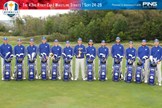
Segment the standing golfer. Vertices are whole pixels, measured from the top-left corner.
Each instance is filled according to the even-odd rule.
[[[82,45],[82,40],[80,37],[78,40],[78,45],[75,46],[74,51],[74,55],[76,56],[75,69],[75,80],[77,80],[79,76],[79,67],[81,67],[82,75],[82,79],[85,80],[86,80],[85,77],[85,65],[84,56],[86,53],[86,49],[84,45]]]
[[[102,40],[101,43],[101,47],[98,48],[98,54],[99,60],[103,59],[102,58],[102,57],[106,58],[106,61],[109,55],[109,50],[106,46],[105,40]],[[100,69],[100,65],[101,61],[100,61],[99,62],[99,71]],[[107,80],[107,76],[105,79]],[[106,63],[107,65],[107,62]],[[106,67],[106,69],[107,69],[107,68]]]
[[[96,53],[96,49],[93,45],[93,40],[90,39],[88,43],[88,47],[86,49],[86,63],[88,60],[89,59],[93,60],[93,73],[94,71],[93,75],[94,73],[94,78],[92,79],[96,80],[95,74],[96,76],[95,71],[95,63]]]
[[[135,60],[136,60],[136,49],[133,47],[133,42],[131,41],[129,42],[129,48],[126,49],[125,57],[126,57],[126,65],[128,65],[129,60],[132,60],[133,61],[133,75],[135,74]],[[124,80],[125,80],[125,76],[124,76]],[[124,74],[124,75],[126,75]]]
[[[2,76],[2,80],[4,80],[3,69],[4,71],[4,60],[7,53],[13,54],[12,46],[8,44],[8,38],[4,37],[3,39],[3,43],[0,48],[0,52],[1,50],[0,54],[2,58],[1,59],[1,70]],[[12,76],[11,79],[13,79]]]
[[[50,46],[47,42],[46,38],[44,35],[42,38],[42,42],[39,46],[39,56],[41,56],[41,54],[45,53],[46,55],[47,60],[47,64],[48,76],[50,73],[50,69],[49,62],[50,64],[49,60]],[[39,80],[41,78],[39,75]]]
[[[113,45],[111,50],[111,54],[114,59],[116,55],[117,56],[120,55],[121,59],[122,59],[121,62],[120,61],[121,69],[120,67],[121,74],[120,72],[121,76],[120,75],[121,79],[123,79],[122,70],[122,63],[123,59],[122,58],[123,58],[124,54],[124,46],[120,44],[120,37],[116,37],[116,44]],[[114,63],[113,62],[113,64],[114,64]]]
[[[70,42],[68,41],[66,41],[66,46],[63,50],[62,54],[63,58],[64,58],[68,56],[71,60],[70,64],[71,66],[71,80],[73,80],[73,64],[72,66],[73,62],[72,60],[73,56],[73,49],[70,45]]]
[[[156,45],[152,47],[151,52],[150,58],[156,58],[158,63],[157,64],[157,73],[158,81],[158,85],[161,86],[161,61],[162,53],[162,49],[159,45],[159,41],[160,40],[156,39],[154,41],[154,45]]]
[[[26,79],[26,75],[24,63],[25,53],[25,48],[22,44],[22,40],[20,38],[17,40],[17,44],[14,48],[14,53],[16,61],[15,63],[15,67],[14,70],[15,68],[13,76],[15,79],[16,70],[17,72],[17,67],[18,59],[22,59],[23,69],[23,79]]]
[[[148,46],[146,44],[146,40],[144,39],[143,38],[141,46],[138,48],[138,52],[137,55],[138,53],[138,58],[142,60],[144,64],[144,70],[143,74],[144,78],[144,83],[147,83],[148,77],[149,63],[150,50]]]
[[[59,68],[58,75],[58,79],[61,79],[61,60],[60,60],[62,52],[62,49],[59,45],[59,43],[57,39],[55,39],[53,45],[52,49],[51,47],[51,52],[52,54],[57,56],[57,58],[59,61]]]
[[[27,54],[32,55],[34,52],[35,54],[34,58],[35,62],[34,60],[35,64],[35,66],[36,74],[35,79],[38,79],[38,75],[37,62],[37,55],[38,49],[36,45],[34,45],[34,40],[35,39],[31,38],[29,44],[29,46],[27,48]],[[29,57],[28,60],[30,59]]]

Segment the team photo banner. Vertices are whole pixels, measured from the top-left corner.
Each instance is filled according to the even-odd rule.
[[[11,11],[15,10],[16,11],[20,9],[21,10],[28,10],[32,9],[37,10],[44,9],[48,10],[49,9],[55,10],[56,9],[62,9],[79,10],[147,10],[151,9],[160,10],[162,9],[162,0],[1,0],[0,3],[0,9],[3,10]]]

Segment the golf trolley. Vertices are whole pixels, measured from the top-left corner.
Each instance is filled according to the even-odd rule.
[[[100,62],[99,67],[100,65],[99,75],[99,79],[100,81],[104,81],[107,80],[106,77],[106,59],[105,54],[101,53],[100,54]]]
[[[58,68],[59,64],[58,64],[60,57],[59,58],[56,54],[52,54],[51,52],[50,56],[52,59],[52,65],[51,76],[51,80],[57,80],[58,78]]]
[[[70,81],[68,80],[72,77],[71,68],[71,63],[70,65],[72,58],[72,56],[70,55],[66,55],[63,53],[64,63],[64,65],[63,78],[64,81]]]
[[[17,80],[23,80],[23,64],[24,54],[22,53],[19,54],[16,54],[16,70],[14,74],[15,74],[14,77],[15,75],[15,80],[19,81]]]
[[[36,73],[35,68],[35,62],[36,54],[34,51],[32,54],[28,54],[28,80],[34,80],[35,78]]]
[[[127,69],[125,75],[125,82],[129,82],[128,83],[132,82],[133,74],[133,64],[135,60],[135,56],[134,56],[130,54],[127,56],[131,57],[127,60],[127,66],[126,67]]]
[[[5,54],[7,55],[4,57],[4,61],[3,68],[4,68],[3,72],[3,76],[5,81],[9,81],[11,78],[11,61],[13,57],[13,55],[9,52]]]
[[[114,82],[115,80],[115,82],[119,81],[120,76],[121,76],[120,68],[121,68],[120,62],[122,61],[123,56],[122,56],[119,54],[118,54],[114,56],[114,60],[113,69],[113,78],[112,78]]]
[[[43,80],[47,80],[47,57],[46,53],[41,53],[41,58],[40,56],[41,60],[41,77],[39,77]]]
[[[86,55],[87,59],[87,71],[86,69],[87,77],[87,81],[93,81],[94,74],[93,69],[93,64],[94,56],[89,54]]]

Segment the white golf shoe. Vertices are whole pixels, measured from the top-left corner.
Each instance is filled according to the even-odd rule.
[[[61,76],[59,76],[58,79],[61,80]]]
[[[2,82],[4,80],[3,76],[2,78]]]
[[[35,79],[38,79],[38,76],[36,76]]]
[[[76,81],[77,79],[78,78],[73,79]]]
[[[147,83],[147,80],[145,80],[144,83]]]
[[[94,77],[93,80],[96,80],[96,77]]]
[[[71,79],[72,80],[74,80],[72,76]]]

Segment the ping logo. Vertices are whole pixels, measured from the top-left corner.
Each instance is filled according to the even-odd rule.
[[[152,9],[156,9],[158,4],[156,3],[158,2],[142,2],[142,7],[145,8]]]
[[[13,17],[19,13],[19,6],[16,2],[12,1],[9,1],[4,4],[4,9],[3,13],[4,15],[8,15],[9,17]]]

